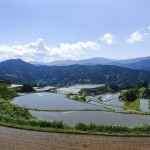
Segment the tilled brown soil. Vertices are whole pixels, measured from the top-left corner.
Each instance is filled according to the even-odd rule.
[[[137,150],[150,150],[150,137],[125,137],[109,136],[93,135],[75,134],[57,133],[43,132],[26,130],[11,128],[0,126],[0,150],[86,150]]]

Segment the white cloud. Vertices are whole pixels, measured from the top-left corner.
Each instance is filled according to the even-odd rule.
[[[101,47],[95,42],[89,41],[87,42],[79,42],[74,44],[62,43],[61,43],[59,48],[52,48],[51,51],[54,52],[55,52],[61,56],[63,56],[63,57],[68,59],[71,58],[71,59],[75,56],[84,54],[87,50],[91,50],[98,49]]]
[[[126,42],[130,44],[135,44],[133,43],[144,41],[144,35],[139,31],[135,31],[137,32],[134,32],[130,35],[129,40],[128,38]]]
[[[20,58],[27,61],[32,61],[49,62],[54,60],[63,59],[75,59],[79,57],[77,56],[83,55],[89,51],[90,51],[101,48],[100,47],[100,45],[95,42],[90,41],[84,42],[80,42],[73,44],[65,43],[61,43],[59,47],[50,47],[46,46],[44,40],[42,39],[40,39],[35,42],[24,45],[6,46],[7,45],[0,46],[0,61],[8,59],[16,58]]]
[[[24,46],[29,49],[34,49],[38,51],[45,51],[46,49],[45,43],[43,39],[38,39],[36,42],[27,44],[27,45]]]
[[[113,44],[115,43],[114,36],[112,34],[108,33],[107,33],[103,35],[101,39],[103,41],[107,43],[108,45]]]
[[[148,26],[149,31],[150,30],[150,26]]]

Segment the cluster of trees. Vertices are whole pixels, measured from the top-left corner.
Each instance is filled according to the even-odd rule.
[[[132,102],[139,98],[150,98],[150,89],[148,87],[148,82],[146,81],[142,81],[141,84],[140,82],[136,88],[131,88],[125,91],[122,91],[120,96],[119,98],[123,100],[128,100],[126,101]]]
[[[9,88],[5,85],[0,85],[0,98],[2,98],[6,100],[9,100],[17,96],[17,93],[13,90]]]
[[[136,88],[132,89],[130,89],[126,91],[121,92],[121,95],[118,97],[122,100],[128,100],[126,101],[132,102],[136,100],[139,96],[139,90]]]
[[[143,88],[145,87],[139,89],[139,97],[144,98],[150,98],[150,89],[148,88]]]
[[[31,92],[36,91],[32,88],[35,86],[37,86],[37,85],[30,83],[24,83],[22,87],[17,91],[20,92]]]
[[[9,86],[11,83],[11,82],[7,80],[2,80],[1,78],[0,83],[0,98],[7,100],[9,100],[17,96],[17,94],[14,90],[9,88]]]
[[[71,93],[70,93],[66,95],[66,99],[67,98],[77,101],[86,102],[86,100],[85,95],[75,95]]]
[[[27,119],[27,120],[31,118],[33,118],[31,114],[29,113],[28,109],[20,107],[16,105],[10,103],[10,102],[14,97],[18,96],[15,89],[10,88],[11,82],[7,80],[0,79],[0,113],[1,117],[2,115],[13,118]]]
[[[78,101],[80,101],[85,102],[86,100],[85,96],[79,96],[75,95],[72,99]]]
[[[8,87],[11,85],[11,82],[7,80],[0,79],[0,98],[4,99],[5,100],[10,100],[19,95],[15,92],[31,92],[36,91],[32,88],[36,85],[35,84],[29,83],[24,83],[23,86],[18,88],[18,87],[13,89]]]
[[[11,82],[8,80],[0,79],[0,85],[3,84],[7,85],[11,85]]]

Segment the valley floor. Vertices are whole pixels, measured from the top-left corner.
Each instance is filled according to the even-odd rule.
[[[91,150],[128,150],[149,150],[150,146],[150,137],[141,137],[111,136],[92,135],[78,134],[74,134],[58,133],[42,132],[36,131],[26,130],[11,128],[0,126],[0,150],[11,150],[9,149],[16,150],[67,150],[82,150],[86,149]]]

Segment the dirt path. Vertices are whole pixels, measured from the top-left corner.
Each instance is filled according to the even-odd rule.
[[[92,135],[69,134],[61,133],[53,133],[43,132],[24,130],[11,128],[0,126],[0,150],[86,150],[137,150],[150,150],[150,137],[123,137]]]

